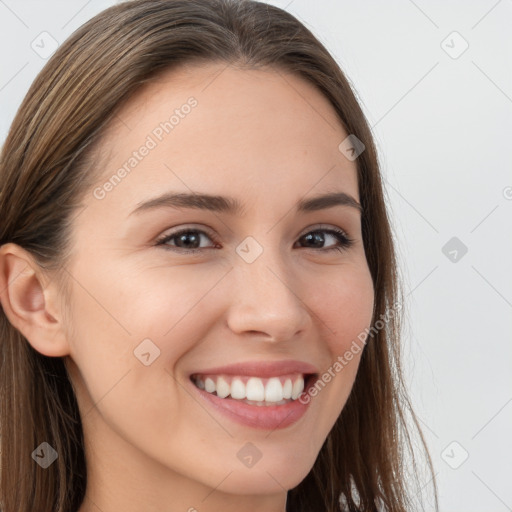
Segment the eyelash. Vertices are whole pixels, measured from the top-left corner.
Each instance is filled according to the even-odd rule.
[[[168,246],[167,242],[184,234],[191,233],[198,233],[203,234],[212,240],[212,242],[217,243],[214,237],[202,230],[194,228],[186,228],[164,236],[156,241],[156,246],[163,246],[164,249],[183,254],[193,254],[205,250],[205,248],[187,249],[172,246]],[[305,233],[299,238],[302,238],[309,234],[321,232],[331,234],[342,244],[324,249],[318,249],[318,251],[326,252],[337,251],[342,252],[349,249],[354,244],[355,240],[351,238],[342,230],[335,228],[318,228]]]

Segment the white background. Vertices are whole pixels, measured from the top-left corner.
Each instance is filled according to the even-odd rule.
[[[296,15],[332,52],[353,85],[376,138],[407,294],[408,324],[403,338],[409,387],[433,457],[440,488],[441,512],[504,512],[512,509],[512,246],[512,187],[512,99],[512,4],[511,0],[459,2],[392,0],[386,2],[323,0],[274,0],[270,2]],[[4,140],[16,111],[29,86],[45,62],[30,46],[44,30],[61,43],[80,25],[113,3],[105,0],[55,1],[0,0],[0,141]],[[441,250],[453,236],[467,247],[467,253],[452,262]],[[450,57],[463,48],[463,41],[451,34],[456,30],[470,47],[457,58]]]

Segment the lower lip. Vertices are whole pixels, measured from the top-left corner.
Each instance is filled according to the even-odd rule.
[[[190,383],[201,398],[213,406],[218,411],[239,424],[259,429],[272,430],[281,429],[289,426],[297,422],[306,412],[308,408],[310,399],[305,405],[298,399],[282,405],[268,406],[265,405],[261,406],[247,404],[241,401],[229,398],[222,398],[200,389],[190,381]],[[306,393],[309,386],[306,385],[303,393]],[[306,384],[310,383],[312,379],[309,377]]]

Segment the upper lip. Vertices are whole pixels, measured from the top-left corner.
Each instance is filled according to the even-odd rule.
[[[220,367],[211,368],[195,371],[190,375],[221,375],[219,374],[246,376],[253,376],[267,378],[279,376],[293,373],[312,374],[318,374],[317,368],[309,363],[293,360],[283,360],[281,361],[248,361]]]

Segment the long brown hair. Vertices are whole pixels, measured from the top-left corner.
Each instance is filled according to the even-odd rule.
[[[411,510],[414,496],[406,481],[404,448],[408,449],[418,473],[406,415],[411,417],[434,485],[435,506],[437,511],[437,490],[430,456],[405,390],[400,363],[400,313],[395,306],[403,301],[391,227],[385,204],[377,154],[369,126],[349,84],[335,60],[313,34],[291,14],[274,6],[251,0],[132,0],[106,9],[75,31],[58,49],[33,82],[14,119],[0,156],[0,245],[11,242],[29,251],[44,271],[54,275],[65,294],[65,272],[73,216],[101,170],[94,166],[106,127],[130,96],[160,73],[184,63],[217,62],[252,69],[267,66],[295,74],[313,83],[332,105],[347,133],[355,135],[366,147],[357,159],[359,195],[363,209],[362,232],[367,260],[375,288],[375,309],[372,324],[380,319],[382,325],[371,332],[361,358],[359,370],[348,401],[325,442],[311,471],[297,487],[288,491],[287,510],[297,512],[315,511],[332,512],[342,510],[403,512]],[[62,357],[47,357],[36,351],[0,311],[1,446],[0,506],[3,512],[55,511],[76,512],[82,503],[86,486],[86,470],[81,422],[76,398]],[[45,440],[60,454],[57,460],[44,470],[29,455]]]

